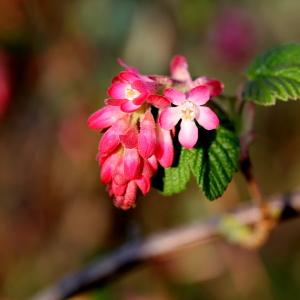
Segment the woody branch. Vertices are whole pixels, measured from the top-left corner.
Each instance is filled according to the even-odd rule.
[[[224,215],[230,213],[242,225],[252,225],[262,220],[264,217],[260,208],[252,204],[248,204],[231,211],[191,224],[158,233],[140,240],[129,241],[105,256],[100,258],[84,268],[72,274],[67,276],[35,296],[30,300],[62,300],[93,288],[102,286],[112,281],[122,274],[131,270],[138,265],[142,265],[153,259],[157,259],[161,257],[184,249],[188,246],[199,243],[207,242],[215,238],[221,237],[220,230],[220,224]],[[269,211],[276,211],[279,216],[278,222],[289,219],[296,216],[300,213],[300,192],[293,192],[295,193],[283,194],[271,197],[267,202]]]

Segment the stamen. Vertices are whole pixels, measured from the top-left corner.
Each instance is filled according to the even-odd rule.
[[[195,104],[190,101],[186,101],[182,104],[181,109],[179,115],[181,119],[183,119],[191,121],[195,118],[194,105]]]
[[[130,87],[132,86],[127,86],[125,91],[126,99],[131,101],[136,98],[140,95],[140,92],[132,88]]]

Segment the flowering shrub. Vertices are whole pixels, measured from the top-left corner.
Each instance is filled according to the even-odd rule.
[[[108,91],[109,98],[104,101],[107,106],[94,113],[88,120],[90,128],[100,130],[104,133],[99,145],[97,159],[101,167],[101,181],[108,185],[107,189],[116,206],[125,209],[135,207],[138,193],[145,195],[153,185],[165,195],[178,193],[185,189],[192,173],[208,199],[213,200],[222,195],[231,179],[233,174],[240,166],[246,175],[245,166],[249,164],[248,147],[255,137],[252,129],[254,114],[254,104],[265,106],[275,104],[277,99],[281,100],[296,99],[300,98],[300,46],[295,44],[286,44],[278,47],[256,58],[247,72],[249,80],[244,83],[242,93],[229,97],[221,94],[224,87],[223,82],[203,76],[193,80],[188,70],[188,65],[184,56],[175,56],[170,63],[171,76],[142,76],[137,69],[128,66],[119,59],[119,63],[126,69],[112,79],[112,84]]]
[[[108,185],[107,189],[116,206],[125,209],[135,206],[138,192],[144,195],[149,191],[151,184],[151,179],[156,174],[159,162],[161,167],[168,168],[172,166],[174,155],[173,138],[178,135],[180,144],[188,150],[197,144],[198,136],[198,129],[197,124],[208,130],[215,129],[219,124],[219,120],[216,114],[209,107],[203,106],[211,96],[218,96],[223,88],[223,84],[217,80],[201,77],[192,82],[185,57],[175,56],[171,63],[171,77],[163,76],[143,76],[134,68],[127,66],[124,62],[119,61],[126,69],[113,79],[108,91],[109,98],[104,101],[107,106],[94,113],[88,120],[90,128],[105,131],[99,145],[99,152],[97,158],[101,167],[101,181]],[[180,131],[175,125],[181,120]],[[165,91],[163,95],[157,93]]]

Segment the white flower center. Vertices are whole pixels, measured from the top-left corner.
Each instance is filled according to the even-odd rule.
[[[128,85],[125,90],[125,93],[126,99],[131,101],[136,98],[141,94],[140,92],[132,88],[131,85]]]
[[[186,101],[181,104],[180,112],[179,114],[181,119],[183,119],[187,121],[190,121],[194,120],[195,116],[195,106],[193,102],[190,101]]]

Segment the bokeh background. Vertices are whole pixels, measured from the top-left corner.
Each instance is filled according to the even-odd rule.
[[[95,160],[100,134],[87,128],[86,120],[93,112],[102,107],[111,78],[122,70],[115,59],[122,58],[130,65],[139,68],[142,74],[169,74],[169,63],[174,54],[181,54],[187,58],[192,76],[208,76],[225,82],[224,94],[234,94],[237,88],[245,79],[243,72],[255,56],[277,45],[288,42],[300,42],[300,2],[296,0],[254,0],[250,1],[170,0],[155,1],[119,0],[0,0],[0,297],[6,299],[25,299],[70,271],[75,270],[126,241],[131,231],[137,228],[142,236],[197,220],[233,207],[239,203],[250,200],[243,177],[237,172],[223,197],[210,203],[192,180],[185,192],[169,197],[163,197],[155,190],[139,200],[136,209],[124,212],[115,208],[99,178],[99,167]],[[260,251],[249,251],[222,241],[206,244],[163,259],[133,271],[100,290],[82,295],[81,299],[161,300],[198,299],[222,300],[243,299],[300,299],[300,248],[299,221],[295,220],[280,226],[274,231],[266,245]],[[251,148],[253,163],[266,196],[300,188],[300,121],[299,116],[300,102],[291,101],[267,108],[258,107],[254,129],[258,134],[256,142]]]

